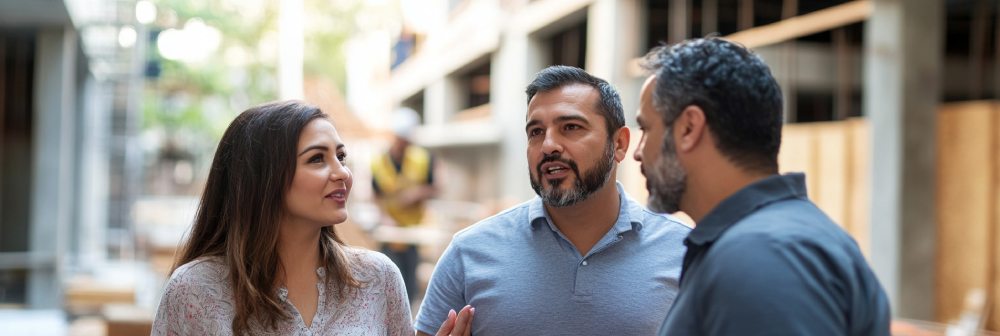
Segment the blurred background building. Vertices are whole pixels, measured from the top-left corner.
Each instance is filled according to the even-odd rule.
[[[891,297],[899,335],[914,327],[961,330],[960,325],[1000,330],[1000,117],[996,100],[1000,98],[1000,3],[986,0],[293,0],[0,0],[0,303],[0,330],[38,334],[141,334],[146,330],[175,251],[190,223],[219,136],[235,115],[251,105],[275,99],[301,98],[329,112],[349,146],[355,179],[350,222],[337,227],[350,243],[371,248],[379,241],[411,241],[423,245],[422,283],[426,283],[438,255],[454,231],[534,195],[529,186],[523,129],[526,104],[524,89],[537,71],[551,64],[575,65],[610,81],[621,91],[628,124],[638,139],[634,116],[642,81],[641,58],[651,47],[715,33],[753,48],[770,65],[785,94],[786,125],[780,160],[782,171],[807,171],[810,196],[859,242]],[[437,156],[441,193],[432,203],[426,226],[413,230],[380,229],[369,183],[369,161],[390,143],[390,112],[401,105],[417,110],[423,122],[414,139]],[[632,195],[645,199],[644,181],[631,157],[623,162],[618,177]]]
[[[60,310],[71,294],[65,288],[72,274],[102,269],[132,250],[134,239],[129,209],[139,190],[140,158],[133,140],[137,130],[137,84],[142,81],[143,67],[133,46],[143,43],[133,9],[135,2],[115,1],[0,1],[0,140],[0,167],[3,187],[0,201],[0,307],[43,309],[40,318],[63,316]],[[38,323],[34,329],[58,331],[67,324]],[[1,328],[16,334],[20,329]]]
[[[379,124],[397,104],[414,108],[424,116],[417,143],[433,148],[442,158],[449,180],[441,199],[468,200],[495,210],[532,196],[527,180],[523,126],[526,102],[523,90],[535,72],[551,64],[575,65],[612,82],[622,93],[628,123],[632,127],[642,79],[641,58],[653,46],[716,33],[755,49],[770,65],[785,94],[785,137],[780,159],[783,171],[807,171],[810,194],[830,216],[852,233],[870,259],[891,298],[897,318],[947,322],[965,318],[995,330],[1000,324],[996,299],[998,174],[996,99],[999,95],[997,2],[989,1],[890,1],[715,0],[439,1],[401,6],[402,27],[359,35],[348,59],[349,69],[369,74],[349,77],[348,100],[351,107]],[[646,195],[636,162],[626,160],[618,176],[632,194]]]

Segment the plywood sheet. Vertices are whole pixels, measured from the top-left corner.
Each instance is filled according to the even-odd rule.
[[[871,228],[870,224],[871,174],[870,158],[871,152],[870,127],[866,119],[858,118],[847,121],[850,126],[850,153],[848,157],[850,170],[850,186],[848,190],[848,200],[849,204],[848,211],[849,232],[855,239],[863,253],[870,259],[871,242],[870,237]]]
[[[998,271],[998,263],[1000,263],[1000,229],[1000,102],[993,102],[992,109],[991,150],[992,154],[992,182],[990,187],[992,190],[992,198],[989,203],[992,205],[991,218],[990,224],[993,228],[992,237],[992,241],[988,243],[991,249],[992,258],[989,265],[984,265],[990,269],[992,280],[991,284],[992,289],[987,292],[990,296],[988,304],[990,314],[987,325],[990,330],[1000,330],[1000,271]]]
[[[991,238],[991,213],[996,204],[991,201],[995,193],[994,186],[990,181],[996,168],[996,160],[988,160],[995,153],[991,147],[994,121],[993,104],[976,102],[947,105],[938,114],[937,147],[937,215],[938,235],[937,286],[937,318],[941,321],[951,321],[960,315],[967,292],[975,288],[985,288],[990,282],[993,265]]]
[[[848,189],[850,185],[849,176],[849,163],[850,149],[848,140],[850,125],[844,122],[826,122],[809,125],[814,129],[813,133],[817,139],[816,143],[817,147],[816,163],[817,173],[809,177],[815,181],[816,186],[814,201],[834,222],[850,231],[851,227],[848,216]]]
[[[791,124],[783,126],[782,141],[778,157],[779,165],[779,171],[782,173],[795,172],[802,172],[806,173],[807,179],[807,190],[810,198],[814,197],[817,186],[815,179],[810,177],[817,172],[816,163],[817,148],[816,139],[811,128],[805,124]]]

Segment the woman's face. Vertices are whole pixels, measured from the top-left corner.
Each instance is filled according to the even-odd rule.
[[[352,186],[352,176],[350,171],[345,165],[346,149],[336,130],[328,119],[314,119],[305,126],[299,138],[296,154],[296,165],[293,179],[285,197],[286,201],[287,218],[292,221],[314,224],[320,227],[341,223],[347,219],[346,201]]]

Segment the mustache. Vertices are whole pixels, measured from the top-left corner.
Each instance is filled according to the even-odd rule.
[[[540,179],[543,174],[541,166],[547,163],[552,162],[558,162],[562,163],[566,165],[574,172],[576,176],[580,176],[577,164],[572,160],[561,158],[561,153],[558,152],[550,154],[543,154],[543,159],[536,165],[536,170]]]

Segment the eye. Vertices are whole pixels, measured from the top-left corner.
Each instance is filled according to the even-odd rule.
[[[542,134],[542,129],[540,128],[535,128],[528,130],[528,137],[532,137],[537,136]]]
[[[342,163],[346,162],[347,154],[346,152],[340,152],[338,153],[337,154],[337,159]]]
[[[307,163],[318,163],[323,162],[323,154],[316,154],[312,156],[307,160]]]
[[[583,128],[579,125],[575,124],[568,124],[564,126],[565,131],[566,130],[578,130]]]

